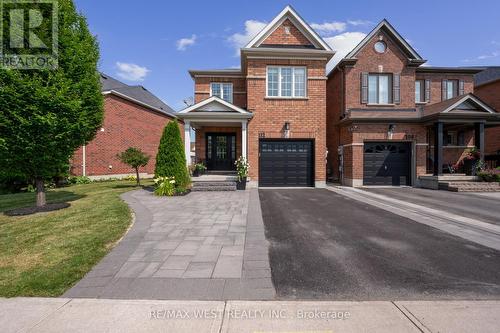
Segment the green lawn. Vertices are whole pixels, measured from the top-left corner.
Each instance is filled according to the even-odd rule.
[[[80,279],[108,252],[116,241],[124,234],[131,222],[131,215],[127,205],[119,198],[119,194],[135,189],[134,182],[114,181],[72,186],[49,191],[47,196],[48,202],[71,202],[71,207],[62,210],[19,217],[11,217],[2,213],[7,210],[33,205],[35,201],[35,193],[23,193],[8,195],[0,195],[0,296],[8,297],[19,296],[59,296]]]

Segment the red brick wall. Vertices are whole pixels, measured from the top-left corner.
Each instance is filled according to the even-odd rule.
[[[139,171],[151,174],[154,173],[155,161],[157,150],[164,128],[172,118],[112,95],[106,95],[104,105],[105,114],[102,127],[105,131],[98,131],[95,138],[86,147],[86,176],[95,176],[121,174],[133,173],[132,167],[122,164],[115,156],[129,147],[136,147],[151,156],[149,163]],[[71,174],[76,175],[82,175],[82,157],[83,151],[81,147],[75,153],[71,162]]]
[[[464,81],[464,94],[471,93],[474,91],[474,82],[473,75],[469,74],[458,74],[448,73],[450,74],[442,73],[418,73],[417,71],[416,79],[424,80],[425,79],[431,79],[431,85],[430,100],[429,104],[437,103],[442,101],[442,80],[460,80]]]
[[[286,19],[282,24],[263,41],[262,45],[275,45],[279,44],[284,45],[312,45],[310,41],[303,35],[289,19]],[[290,34],[286,34],[285,27],[289,27]]]
[[[326,132],[328,154],[327,173],[335,179],[338,179],[338,158],[337,149],[339,145],[340,128],[335,125],[339,122],[342,111],[342,102],[344,94],[342,81],[343,79],[343,73],[337,70],[330,76],[327,82],[327,110],[326,117],[327,121],[326,128],[327,134]]]
[[[246,81],[244,77],[239,78],[225,77],[195,77],[195,103],[199,102],[210,97],[210,82],[229,82],[233,84],[233,104],[237,106],[242,108],[246,108],[247,104],[246,85]]]
[[[492,107],[500,113],[500,80],[497,81],[477,87],[475,89],[474,93],[487,104]],[[500,126],[492,128],[487,128],[485,132],[485,154],[494,154],[500,150]]]
[[[195,146],[196,152],[197,162],[205,161],[206,155],[206,133],[214,132],[217,133],[236,133],[236,158],[240,157],[242,152],[242,148],[241,127],[214,127],[208,126],[206,127],[201,127],[196,129]]]
[[[255,115],[249,123],[248,152],[250,166],[250,177],[254,180],[258,179],[258,152],[259,132],[264,132],[266,137],[281,137],[285,122],[290,122],[291,138],[315,138],[315,177],[317,181],[324,181],[326,172],[325,160],[326,148],[326,81],[324,77],[326,62],[317,60],[282,60],[248,59],[248,109]],[[308,79],[307,86],[307,99],[284,99],[266,98],[266,65],[289,65],[306,66]]]
[[[375,108],[380,109],[380,106],[368,106],[365,104],[361,104],[361,73],[365,72],[374,73],[400,73],[400,85],[401,103],[395,106],[386,108],[415,108],[415,102],[414,86],[415,78],[415,68],[405,66],[407,62],[406,56],[402,54],[398,46],[385,33],[381,32],[373,37],[359,52],[357,56],[358,60],[354,67],[346,67],[345,72],[346,96],[346,109],[355,108]],[[387,45],[386,53],[380,54],[374,50],[374,45],[379,39],[380,34]],[[379,66],[382,66],[382,71],[379,70]]]

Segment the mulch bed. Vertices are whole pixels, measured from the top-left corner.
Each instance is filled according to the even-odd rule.
[[[42,212],[48,212],[62,209],[70,207],[70,203],[62,202],[64,203],[54,203],[46,204],[45,206],[41,207],[32,206],[28,207],[13,209],[14,210],[5,211],[4,214],[8,216],[20,216],[29,215]]]
[[[190,193],[191,191],[191,189],[187,189],[185,192],[177,193],[177,192],[172,196],[184,196]],[[154,187],[152,186],[143,186],[143,189],[149,192],[153,193],[154,191]]]

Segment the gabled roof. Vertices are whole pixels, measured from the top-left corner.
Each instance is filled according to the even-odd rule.
[[[325,41],[310,27],[308,23],[304,21],[300,15],[289,5],[288,5],[265,27],[243,48],[252,48],[257,47],[282,24],[285,20],[289,19],[314,46],[318,49],[326,50],[331,51],[331,49]]]
[[[100,73],[101,77],[100,79],[102,87],[101,90],[103,94],[113,94],[139,104],[176,118],[175,112],[172,108],[142,86],[138,85],[131,86],[119,81],[104,73]]]
[[[500,66],[492,66],[484,68],[483,67],[484,70],[478,73],[474,76],[474,82],[476,87],[482,85],[494,82],[495,81],[500,80]]]
[[[191,115],[215,116],[217,117],[222,116],[227,117],[236,116],[240,118],[250,118],[254,115],[252,113],[220,98],[215,96],[211,97],[193,105],[186,108],[178,112],[178,117],[185,118],[188,114]]]
[[[481,113],[493,114],[497,114],[497,112],[473,94],[469,93],[464,95],[459,96],[437,103],[429,105],[424,106],[423,109],[424,116],[441,113],[449,114],[448,113],[474,114]]]
[[[425,61],[416,51],[396,30],[385,18],[354,48],[354,49],[346,55],[345,59],[354,59],[359,51],[381,30],[388,34],[396,42],[403,52],[405,52],[410,60],[414,60],[418,63],[424,63]]]

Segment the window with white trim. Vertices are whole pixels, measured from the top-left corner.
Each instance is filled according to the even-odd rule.
[[[267,97],[301,98],[306,97],[307,92],[306,81],[307,83],[306,72],[306,67],[274,66],[269,66],[267,69]]]
[[[368,74],[368,104],[387,104],[392,103],[392,75],[388,74]]]
[[[216,96],[230,103],[233,103],[233,85],[232,83],[228,83],[212,82],[211,85],[211,96]]]

